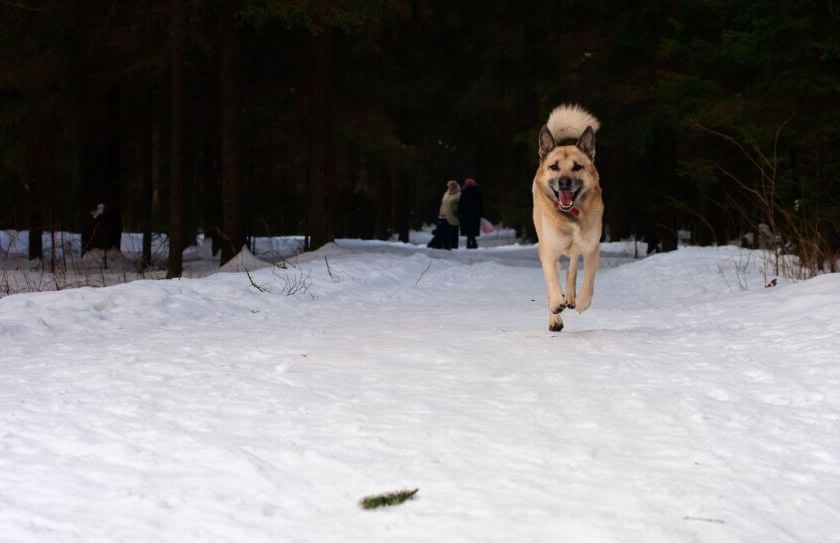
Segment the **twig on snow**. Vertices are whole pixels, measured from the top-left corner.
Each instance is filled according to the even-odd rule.
[[[726,524],[724,520],[719,519],[702,517],[688,516],[684,516],[682,520],[691,520],[705,522],[713,523]]]
[[[255,282],[248,269],[246,268],[245,267],[245,272],[252,286],[258,290],[259,292],[266,293],[270,293],[271,291],[267,287],[260,285]]]
[[[430,268],[432,264],[432,260],[430,257],[427,267],[421,273],[418,277],[415,283],[416,288],[422,278],[425,274]]]
[[[324,258],[329,277],[335,281],[337,281],[337,279],[332,272],[328,260],[327,255],[324,255]]]

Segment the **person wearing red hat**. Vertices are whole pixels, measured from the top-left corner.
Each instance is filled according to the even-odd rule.
[[[458,213],[460,221],[461,234],[467,237],[467,249],[474,249],[478,247],[476,238],[480,235],[480,230],[481,218],[483,214],[483,203],[481,191],[479,184],[472,178],[467,178],[464,183],[459,204]]]

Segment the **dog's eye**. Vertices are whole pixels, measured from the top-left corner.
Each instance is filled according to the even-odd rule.
[[[557,163],[553,163],[548,166],[549,168],[550,169],[554,171],[558,171],[560,168],[559,164]]]
[[[582,169],[584,167],[577,163],[574,163],[573,168],[572,166],[572,171],[578,171]]]

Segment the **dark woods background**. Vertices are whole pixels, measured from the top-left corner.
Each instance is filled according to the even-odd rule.
[[[483,187],[488,218],[530,236],[530,185],[536,163],[537,133],[552,107],[563,101],[580,102],[602,119],[597,155],[606,201],[606,225],[611,239],[636,234],[663,251],[675,247],[680,228],[696,243],[769,243],[832,266],[840,243],[840,3],[725,0],[672,1],[454,2],[431,0],[328,1],[100,0],[0,0],[0,228],[86,230],[85,244],[108,244],[90,231],[90,210],[105,202],[109,220],[128,231],[167,232],[173,247],[184,248],[199,229],[214,237],[227,261],[251,235],[307,234],[311,249],[342,236],[407,239],[408,230],[433,220],[447,180],[475,177]],[[169,275],[180,275],[180,251],[170,252]],[[40,257],[40,236],[33,236],[31,258]],[[143,251],[151,263],[150,240]]]

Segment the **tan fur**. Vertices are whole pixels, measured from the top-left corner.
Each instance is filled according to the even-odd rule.
[[[603,202],[598,173],[592,158],[576,145],[561,145],[549,150],[541,161],[533,181],[533,219],[539,242],[539,254],[547,286],[549,317],[549,330],[554,331],[562,330],[563,324],[560,313],[565,307],[575,308],[580,313],[589,308],[593,297],[595,276],[599,262],[599,246],[602,230]],[[558,108],[552,114],[549,130],[562,126],[562,134],[551,132],[557,141],[569,138],[579,138],[589,125],[594,130],[598,120],[577,106],[565,106],[566,110],[557,115]],[[583,186],[576,196],[574,207],[580,211],[577,217],[558,210],[556,195],[549,185],[552,180],[564,176],[572,177],[582,182]],[[569,256],[570,264],[567,270],[565,292],[561,287],[559,277],[559,260],[562,255]],[[584,262],[584,277],[580,295],[576,294],[577,261],[581,255]],[[575,163],[583,167],[577,172],[572,169]],[[557,170],[549,169],[556,164]]]

